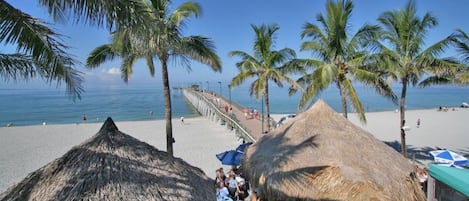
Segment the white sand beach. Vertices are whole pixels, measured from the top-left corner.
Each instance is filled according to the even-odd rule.
[[[439,148],[452,150],[469,157],[469,109],[465,108],[455,108],[454,112],[451,107],[448,111],[437,111],[436,107],[435,109],[415,110],[407,110],[405,115],[406,125],[411,128],[406,133],[406,141],[409,155],[409,159],[413,157],[412,154],[416,154],[415,158],[420,162],[425,164],[429,162],[430,158],[427,152]],[[400,146],[400,136],[399,113],[395,111],[385,111],[383,112],[372,112],[366,113],[367,123],[363,125],[359,120],[358,115],[353,113],[348,115],[349,120],[353,123],[369,132],[382,141],[391,143],[393,146]],[[272,115],[273,118],[277,120],[284,116],[285,115]],[[417,128],[417,121],[420,117],[421,123]]]
[[[4,127],[0,128],[0,192],[4,191],[7,187],[21,180],[28,174],[66,153],[72,147],[79,144],[99,131],[102,123],[87,123],[85,124],[49,125],[44,126]],[[424,161],[429,159],[428,152],[438,147],[450,149],[468,156],[469,152],[469,121],[469,109],[455,108],[455,111],[439,112],[435,109],[425,110],[412,110],[406,111],[407,125],[411,128],[407,133],[407,141],[409,154],[415,153],[417,160]],[[183,126],[178,118],[173,120],[173,132],[176,142],[174,146],[175,155],[185,160],[194,166],[201,168],[208,176],[214,177],[216,168],[221,167],[220,162],[216,159],[215,154],[234,148],[241,143],[234,133],[222,126],[203,117],[186,118]],[[400,142],[399,125],[399,114],[394,111],[374,112],[366,114],[367,120],[366,126],[360,123],[356,114],[349,114],[350,121],[370,132],[377,138],[386,142]],[[150,144],[161,150],[166,150],[165,124],[163,120],[150,121],[116,122],[119,130]],[[421,124],[417,129],[416,124],[418,118],[422,119]],[[277,120],[284,115],[271,115]]]
[[[48,125],[44,126],[4,127],[0,128],[0,192],[2,192],[15,183],[20,181],[30,173],[43,166],[53,160],[60,157],[74,146],[79,144],[98,132],[103,123],[86,123],[84,124]],[[225,126],[222,126],[203,117],[198,117],[194,118],[186,118],[183,125],[178,118],[173,120],[173,134],[175,139],[174,150],[175,156],[183,159],[192,165],[200,168],[211,178],[215,178],[215,170],[222,165],[215,156],[215,154],[231,149],[233,149],[241,143],[233,131],[228,130]],[[153,146],[160,150],[166,150],[165,124],[165,120],[155,120],[152,121],[115,122],[120,131],[132,136]]]
[[[449,110],[447,112],[439,111],[436,109],[418,110],[407,110],[405,115],[406,125],[411,128],[406,133],[406,140],[409,150],[418,147],[423,148],[427,147],[434,148],[450,149],[455,151],[464,152],[464,154],[469,154],[469,109],[463,108],[455,108],[455,111]],[[350,121],[370,132],[378,138],[384,141],[400,141],[399,118],[400,114],[393,111],[375,112],[366,114],[367,122],[366,126],[360,123],[356,114],[349,115]],[[421,123],[417,128],[417,121],[420,117]]]

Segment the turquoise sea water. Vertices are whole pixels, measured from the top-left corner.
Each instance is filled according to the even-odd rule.
[[[45,121],[48,124],[83,123],[81,115],[86,114],[87,118],[87,122],[100,122],[104,121],[106,117],[111,117],[116,121],[128,121],[158,119],[164,119],[164,103],[162,89],[155,87],[105,87],[103,88],[87,88],[81,99],[74,102],[67,97],[64,93],[54,88],[46,89],[0,89],[0,125],[3,126],[11,122],[14,126],[29,125],[38,125]],[[181,91],[175,91],[172,95],[172,109],[174,117],[183,116],[191,117],[198,114],[185,102]],[[151,110],[154,114],[149,114]]]
[[[459,107],[464,102],[469,102],[469,87],[445,86],[435,86],[437,87],[425,88],[417,88],[411,87],[407,89],[406,104],[406,109],[425,109],[436,108],[440,106]],[[357,85],[356,88],[358,96],[367,112],[385,111],[398,109],[399,106],[392,103],[392,101],[388,100],[377,94],[374,90],[367,87]],[[278,89],[271,90],[270,96],[270,101],[271,113],[276,114],[293,113],[297,110],[300,94],[296,94],[290,98],[288,95],[287,89]],[[341,111],[341,104],[338,89],[332,86],[331,88],[319,94],[315,99],[321,98],[335,110],[337,111]],[[258,101],[251,98],[246,98],[249,94],[246,87],[240,89],[236,89],[232,92],[232,96],[235,97],[236,101],[245,106],[252,107],[261,108],[261,101]],[[394,91],[399,98],[400,96],[401,88],[395,86]]]
[[[87,122],[102,122],[108,115],[117,121],[132,121],[164,118],[164,110],[163,93],[161,87],[128,87],[124,86],[116,87],[109,86],[105,87],[85,88],[86,92],[81,100],[74,102],[64,95],[63,91],[53,88],[40,89],[10,88],[0,88],[0,127],[12,122],[15,126],[30,125],[39,125],[43,122],[50,124],[82,123],[82,115],[86,114],[88,118]],[[406,109],[421,109],[436,108],[440,106],[460,106],[462,102],[469,102],[469,87],[438,86],[430,88],[409,88],[406,103]],[[275,114],[284,113],[296,113],[299,94],[289,97],[286,88],[271,87],[270,92],[270,101],[271,113]],[[366,111],[373,111],[396,110],[398,106],[376,94],[373,90],[365,87],[357,86],[357,91]],[[232,101],[249,108],[262,109],[261,101],[250,97],[247,84],[234,89],[230,93],[227,87],[219,87],[220,85],[212,84],[217,87],[210,89],[218,93],[222,93],[228,100],[231,94]],[[184,98],[180,90],[172,90],[173,118],[183,117],[192,117],[198,115]],[[335,111],[340,111],[340,101],[337,89],[332,88],[318,95],[318,98],[325,100]],[[396,93],[400,92],[400,88],[395,88]],[[152,116],[149,111],[153,111]]]

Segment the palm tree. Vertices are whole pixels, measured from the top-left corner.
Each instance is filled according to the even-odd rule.
[[[269,81],[273,81],[277,86],[282,87],[285,81],[290,84],[296,86],[295,81],[287,76],[287,73],[291,72],[292,68],[289,64],[296,56],[295,50],[288,48],[284,48],[277,51],[272,49],[274,46],[274,35],[277,30],[279,30],[279,26],[275,24],[270,25],[263,25],[259,26],[251,25],[255,33],[255,41],[253,47],[254,54],[252,55],[242,51],[231,51],[229,54],[230,57],[237,56],[241,58],[241,62],[235,63],[240,73],[233,78],[230,84],[230,88],[231,88],[241,85],[246,79],[253,78],[257,78],[250,86],[250,96],[255,95],[257,99],[264,98],[267,118],[267,131],[269,131],[271,126],[270,123],[269,95]]]
[[[209,66],[215,71],[221,71],[221,63],[219,57],[215,54],[213,42],[208,38],[201,36],[189,36],[183,37],[181,33],[181,29],[187,19],[193,15],[197,17],[200,13],[200,7],[197,3],[191,2],[187,2],[183,3],[171,12],[169,11],[170,1],[166,0],[155,0],[148,3],[147,5],[152,12],[152,19],[156,19],[153,23],[153,27],[146,28],[145,31],[140,31],[136,28],[132,27],[131,29],[123,28],[118,30],[112,34],[112,40],[110,44],[106,44],[98,47],[92,51],[87,59],[86,65],[90,68],[94,68],[106,61],[118,57],[122,58],[121,70],[123,79],[126,83],[132,73],[132,69],[136,61],[141,58],[145,59],[151,75],[153,77],[155,72],[154,61],[154,57],[160,61],[165,103],[166,134],[167,138],[167,151],[172,157],[173,151],[172,116],[171,99],[168,72],[168,62],[170,58],[181,59],[181,63],[190,70],[189,61],[190,59],[198,61]]]
[[[9,45],[16,47],[16,52],[10,53],[0,52],[0,75],[3,80],[28,80],[35,77],[41,77],[47,82],[57,81],[59,85],[64,80],[67,92],[73,99],[80,98],[83,90],[81,85],[82,81],[82,77],[81,73],[73,68],[77,62],[72,56],[66,53],[68,47],[60,42],[61,36],[49,28],[46,23],[39,19],[31,16],[15,8],[5,1],[0,0],[0,42]]]
[[[404,125],[405,127],[405,105],[407,90],[407,86],[412,85],[427,86],[433,84],[438,84],[457,70],[457,62],[450,59],[438,59],[438,55],[444,52],[445,48],[449,46],[451,42],[451,37],[448,37],[424,49],[424,39],[429,29],[437,25],[437,19],[429,13],[425,13],[422,19],[417,15],[414,3],[411,0],[404,9],[384,12],[378,19],[382,26],[383,30],[381,34],[383,40],[376,46],[380,49],[380,53],[376,55],[382,66],[382,73],[391,80],[399,81],[402,87],[400,95],[400,121],[401,147],[402,155],[407,156]],[[418,83],[422,77],[425,79]]]
[[[352,1],[346,0],[335,1],[328,1],[326,5],[326,17],[318,13],[317,20],[323,28],[315,24],[307,23],[303,26],[302,38],[308,37],[312,40],[303,42],[301,48],[302,51],[311,51],[317,58],[297,60],[303,65],[308,68],[313,68],[312,72],[301,77],[296,81],[305,88],[300,101],[299,108],[303,108],[320,92],[329,88],[332,83],[338,87],[341,99],[343,116],[347,119],[347,98],[350,102],[352,107],[357,111],[362,122],[366,122],[364,109],[352,84],[354,79],[375,88],[378,93],[394,101],[398,99],[396,98],[388,84],[377,74],[367,69],[371,64],[368,60],[368,55],[366,51],[359,49],[368,44],[364,43],[378,36],[376,34],[379,27],[366,25],[360,28],[355,34],[350,37],[348,32],[349,22],[353,9],[353,5]],[[296,90],[290,90],[290,94],[296,93]]]
[[[61,36],[48,27],[48,24],[37,18],[31,16],[14,7],[4,0],[0,0],[0,42],[10,45],[16,46],[17,50],[15,53],[4,53],[0,52],[0,77],[5,80],[26,80],[38,76],[49,82],[57,81],[59,85],[63,80],[66,84],[66,89],[68,93],[73,99],[80,98],[83,91],[81,73],[73,68],[77,62],[65,51],[69,48],[60,42]],[[55,22],[67,21],[65,19],[76,19],[75,23],[82,22],[100,27],[106,27],[110,30],[116,27],[135,27],[131,25],[139,25],[139,30],[143,30],[152,24],[150,18],[148,7],[145,4],[146,0],[117,0],[113,1],[101,0],[92,1],[72,0],[38,0],[39,4],[47,9],[48,13],[52,16]]]

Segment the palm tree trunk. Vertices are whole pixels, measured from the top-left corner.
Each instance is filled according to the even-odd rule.
[[[269,132],[271,127],[270,120],[270,114],[269,93],[268,80],[266,80],[265,89],[265,94],[264,92],[265,98],[265,103],[267,119],[267,130],[265,131]]]
[[[401,140],[401,152],[404,157],[407,157],[406,141],[405,134],[406,136],[405,131],[403,128],[405,125],[405,100],[407,88],[407,79],[402,79],[402,87],[400,103],[400,122]]]
[[[171,97],[170,92],[169,79],[167,65],[167,56],[160,58],[161,64],[163,85],[164,97],[165,110],[166,130],[167,151],[170,156],[173,156],[173,145],[174,141],[172,131],[172,116]]]
[[[343,116],[347,119],[348,118],[347,109],[346,94],[341,82],[338,82],[338,86],[341,97],[342,109]]]

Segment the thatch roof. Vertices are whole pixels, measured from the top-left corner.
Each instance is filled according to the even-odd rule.
[[[410,162],[394,150],[375,138],[369,133],[351,123],[341,115],[332,110],[327,104],[320,99],[310,109],[299,115],[292,121],[264,136],[247,149],[245,159],[243,164],[253,185],[265,199],[270,201],[275,200],[425,200],[417,182],[411,179],[410,175],[412,168]]]
[[[202,170],[192,166],[178,158],[173,158],[165,152],[160,151],[151,146],[119,131],[112,119],[108,118],[98,133],[87,141],[73,148],[64,155],[32,173],[23,180],[0,194],[0,200],[147,200],[196,200],[205,201],[214,199],[215,193],[212,180],[205,175]]]

